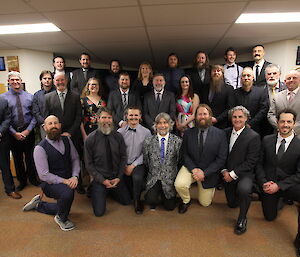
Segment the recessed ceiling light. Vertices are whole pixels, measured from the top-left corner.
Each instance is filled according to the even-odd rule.
[[[235,23],[274,23],[293,22],[300,22],[300,12],[284,12],[280,13],[244,13],[239,16]]]
[[[4,25],[0,26],[0,34],[17,34],[28,33],[32,33],[49,32],[60,31],[60,29],[52,23],[41,23],[39,24],[31,24],[11,25]]]

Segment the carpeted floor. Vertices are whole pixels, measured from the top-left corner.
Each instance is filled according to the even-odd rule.
[[[238,236],[233,233],[233,227],[238,213],[238,209],[229,209],[225,203],[224,191],[217,191],[214,200],[213,205],[207,208],[202,207],[194,200],[187,213],[182,215],[178,214],[177,209],[169,213],[159,208],[155,211],[150,211],[147,205],[143,215],[138,216],[134,212],[132,206],[122,206],[110,199],[108,200],[107,213],[102,217],[95,217],[92,212],[90,201],[86,196],[76,194],[71,212],[70,219],[78,226],[75,230],[67,232],[61,231],[51,216],[38,213],[34,211],[24,213],[21,210],[24,204],[40,191],[38,187],[29,186],[22,191],[23,198],[19,200],[10,199],[3,193],[0,196],[0,257],[79,257],[83,256],[124,257],[241,257],[295,257],[295,251],[292,243],[296,234],[297,222],[297,213],[295,205],[284,207],[276,221],[268,222],[263,219],[260,202],[256,201],[252,202],[248,216],[248,230],[244,235]],[[3,192],[3,185],[1,181],[0,191]],[[197,188],[193,188],[193,197]]]

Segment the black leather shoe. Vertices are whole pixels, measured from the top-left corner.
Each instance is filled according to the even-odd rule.
[[[296,251],[296,256],[299,257],[300,257],[300,237],[297,235],[295,239],[294,244]]]
[[[21,191],[28,185],[26,184],[20,184],[16,187],[16,191]]]
[[[240,219],[242,220],[238,220],[236,225],[234,231],[235,234],[240,235],[246,232],[247,228],[247,219]]]
[[[144,209],[143,203],[139,200],[135,200],[134,203],[134,207],[136,215],[137,214],[142,214]]]
[[[85,187],[79,186],[78,185],[76,189],[77,193],[81,194],[85,194],[86,192],[87,191],[83,188]]]
[[[283,202],[288,205],[293,205],[294,204],[293,200],[289,199],[285,199],[284,197]]]
[[[182,202],[181,202],[178,208],[178,212],[181,214],[183,214],[187,211],[190,204],[190,202],[186,203],[186,204]]]

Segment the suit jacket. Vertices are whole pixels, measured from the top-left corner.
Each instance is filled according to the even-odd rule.
[[[70,84],[71,90],[80,95],[81,95],[82,91],[82,90],[85,86],[89,78],[94,77],[100,79],[100,74],[98,70],[91,68],[88,69],[87,75],[87,79],[84,78],[84,76],[82,68],[78,68],[80,69],[77,69],[72,72],[73,76]]]
[[[8,103],[6,99],[0,96],[0,131],[1,135],[0,140],[8,135],[8,129],[10,125],[11,117],[11,112]]]
[[[203,151],[200,157],[198,142],[198,137],[199,129],[196,127],[186,130],[183,137],[183,159],[185,167],[191,172],[195,168],[199,168],[203,170],[205,175],[205,179],[202,183],[203,188],[212,188],[216,186],[218,182],[219,176],[221,170],[224,166],[226,161],[228,150],[228,146],[226,136],[224,131],[215,127],[211,126],[208,131],[206,139],[204,143]]]
[[[80,128],[82,112],[81,107],[79,95],[76,94],[68,90],[65,98],[64,105],[64,110],[62,110],[60,102],[59,97],[56,90],[50,93],[45,96],[45,103],[46,101],[45,110],[45,117],[50,115],[54,115],[59,118],[62,125],[62,132],[69,132],[72,136],[79,136],[80,132]]]
[[[146,127],[153,131],[153,130],[152,126],[156,116],[160,113],[163,112],[168,113],[173,120],[174,121],[176,117],[176,110],[175,99],[174,94],[166,90],[164,90],[160,104],[158,105],[155,98],[155,94],[154,91],[148,92],[144,97],[144,103],[143,110],[145,123]]]
[[[181,149],[182,139],[172,134],[169,134],[168,145],[167,143],[166,154],[163,162],[161,158],[159,143],[157,134],[145,139],[143,146],[143,157],[144,163],[148,168],[148,174],[146,182],[146,192],[154,186],[157,180],[161,180],[163,190],[165,195],[167,199],[169,199],[176,196],[176,191],[174,186],[174,182],[178,172],[178,165],[181,159]]]
[[[271,125],[275,128],[277,128],[277,120],[276,116],[278,112],[287,108],[293,109],[297,114],[295,127],[294,129],[297,136],[299,136],[300,134],[300,89],[297,93],[292,101],[290,103],[287,99],[288,91],[288,89],[286,89],[276,94],[271,104],[268,114],[268,119]]]
[[[229,152],[225,167],[229,172],[233,170],[239,178],[246,176],[254,178],[255,172],[255,168],[258,162],[260,154],[260,149],[261,143],[259,134],[253,130],[247,127],[245,127],[241,134],[238,137],[233,146],[231,151]],[[233,128],[227,128],[225,131],[227,138],[228,146],[230,142],[231,135]]]
[[[208,100],[209,91],[211,75],[211,71],[210,67],[205,69],[205,74],[204,81],[202,82],[199,75],[199,70],[197,69],[193,69],[190,75],[193,87],[194,93],[197,93],[200,99],[200,103],[209,101]]]
[[[277,134],[267,136],[263,139],[260,160],[258,164],[256,172],[258,181],[261,186],[266,182],[273,181],[278,184],[280,188],[284,191],[295,185],[299,185],[300,181],[300,140],[295,136],[279,161],[276,154]]]
[[[232,97],[230,97],[230,108],[232,108],[236,106],[241,105],[245,107],[249,110],[251,118],[250,118],[249,122],[248,122],[252,129],[259,133],[261,132],[261,124],[263,120],[267,115],[267,114],[269,107],[269,103],[268,99],[267,92],[263,87],[257,87],[253,86],[251,90],[247,92],[242,88],[235,89],[232,95]]]
[[[230,108],[229,103],[229,99],[233,93],[233,89],[232,86],[231,86],[224,84],[220,92],[214,94],[210,102],[209,98],[207,103],[211,108],[213,112],[213,116],[219,121],[215,124],[216,127],[221,128],[223,129],[228,127],[228,112]]]
[[[255,80],[253,85],[255,86],[259,86],[264,87],[266,83],[265,73],[265,69],[270,63],[271,65],[271,63],[265,60],[263,66],[257,79]],[[251,68],[255,66],[256,65],[254,61],[252,62],[250,62],[249,65]],[[255,74],[255,69],[253,71]]]
[[[118,89],[111,92],[108,99],[108,103],[107,107],[112,111],[113,117],[114,122],[117,129],[120,126],[118,125],[121,120],[124,120],[124,111],[123,98],[119,89]],[[139,96],[135,91],[131,90],[129,90],[128,95],[128,103],[127,107],[131,107],[136,106],[140,108],[141,110],[141,104]]]

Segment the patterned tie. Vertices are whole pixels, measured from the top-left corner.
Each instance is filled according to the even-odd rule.
[[[282,140],[277,153],[277,156],[279,160],[281,159],[285,151],[285,143],[286,143],[285,139],[282,139]]]
[[[293,101],[294,97],[295,97],[295,93],[292,91],[288,93],[289,95],[289,102]]]
[[[22,106],[20,99],[19,93],[16,93],[16,104],[18,116],[18,127],[23,127],[25,124],[24,116]]]
[[[127,94],[125,93],[123,93],[123,103],[124,109],[127,105]]]
[[[161,160],[164,161],[165,153],[165,143],[164,145],[165,138],[161,138],[161,145],[160,150]]]
[[[65,98],[64,100],[64,94],[66,93],[62,92],[59,94],[59,98],[62,110],[64,110],[64,102]]]

